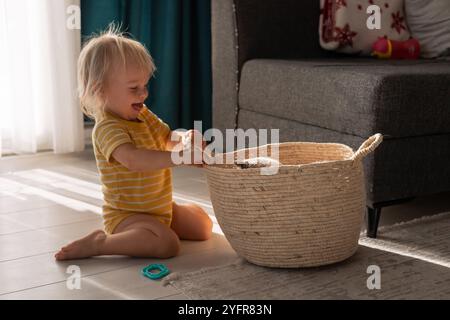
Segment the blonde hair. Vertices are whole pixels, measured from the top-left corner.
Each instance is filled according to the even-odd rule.
[[[112,23],[106,31],[98,35],[94,35],[84,46],[80,54],[78,61],[78,92],[81,104],[81,109],[88,117],[95,118],[97,112],[101,110],[105,103],[101,96],[104,85],[113,68],[117,67],[120,62],[126,69],[127,62],[131,62],[139,68],[147,72],[152,76],[156,70],[152,57],[146,48],[139,42],[130,38],[125,37],[125,34],[120,31],[120,26],[116,26]]]

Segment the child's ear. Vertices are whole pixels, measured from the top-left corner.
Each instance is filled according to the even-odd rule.
[[[100,83],[95,83],[94,85],[93,83],[92,89],[95,95],[99,98],[103,100],[105,100],[106,96],[105,91],[104,85],[103,87]]]
[[[96,105],[102,105],[106,104],[107,97],[103,86],[99,84],[94,84],[92,87],[92,95],[96,101],[95,102]]]

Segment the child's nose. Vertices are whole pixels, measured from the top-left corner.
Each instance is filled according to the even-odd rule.
[[[145,100],[146,99],[148,95],[148,91],[147,88],[145,88],[139,92],[139,97],[143,100]]]

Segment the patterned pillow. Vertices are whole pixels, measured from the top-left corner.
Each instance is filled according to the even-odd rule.
[[[320,36],[320,43],[323,48],[329,50],[335,50],[339,52],[364,55],[370,55],[373,43],[380,37],[386,37],[392,40],[402,41],[410,39],[410,34],[406,22],[404,10],[404,0],[321,0],[321,11],[319,32]],[[372,13],[367,13],[367,8],[371,5],[376,5],[380,8],[381,22],[380,29],[376,29],[370,30],[367,25],[367,21],[370,17]]]

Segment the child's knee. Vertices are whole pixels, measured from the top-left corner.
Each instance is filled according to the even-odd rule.
[[[178,255],[180,250],[180,241],[177,235],[173,232],[172,232],[162,238],[161,239],[158,249],[158,258],[163,258],[165,259],[173,257]]]
[[[206,214],[206,216],[202,219],[201,224],[199,237],[200,239],[198,240],[204,241],[208,240],[211,238],[212,234],[213,223],[210,217]]]

